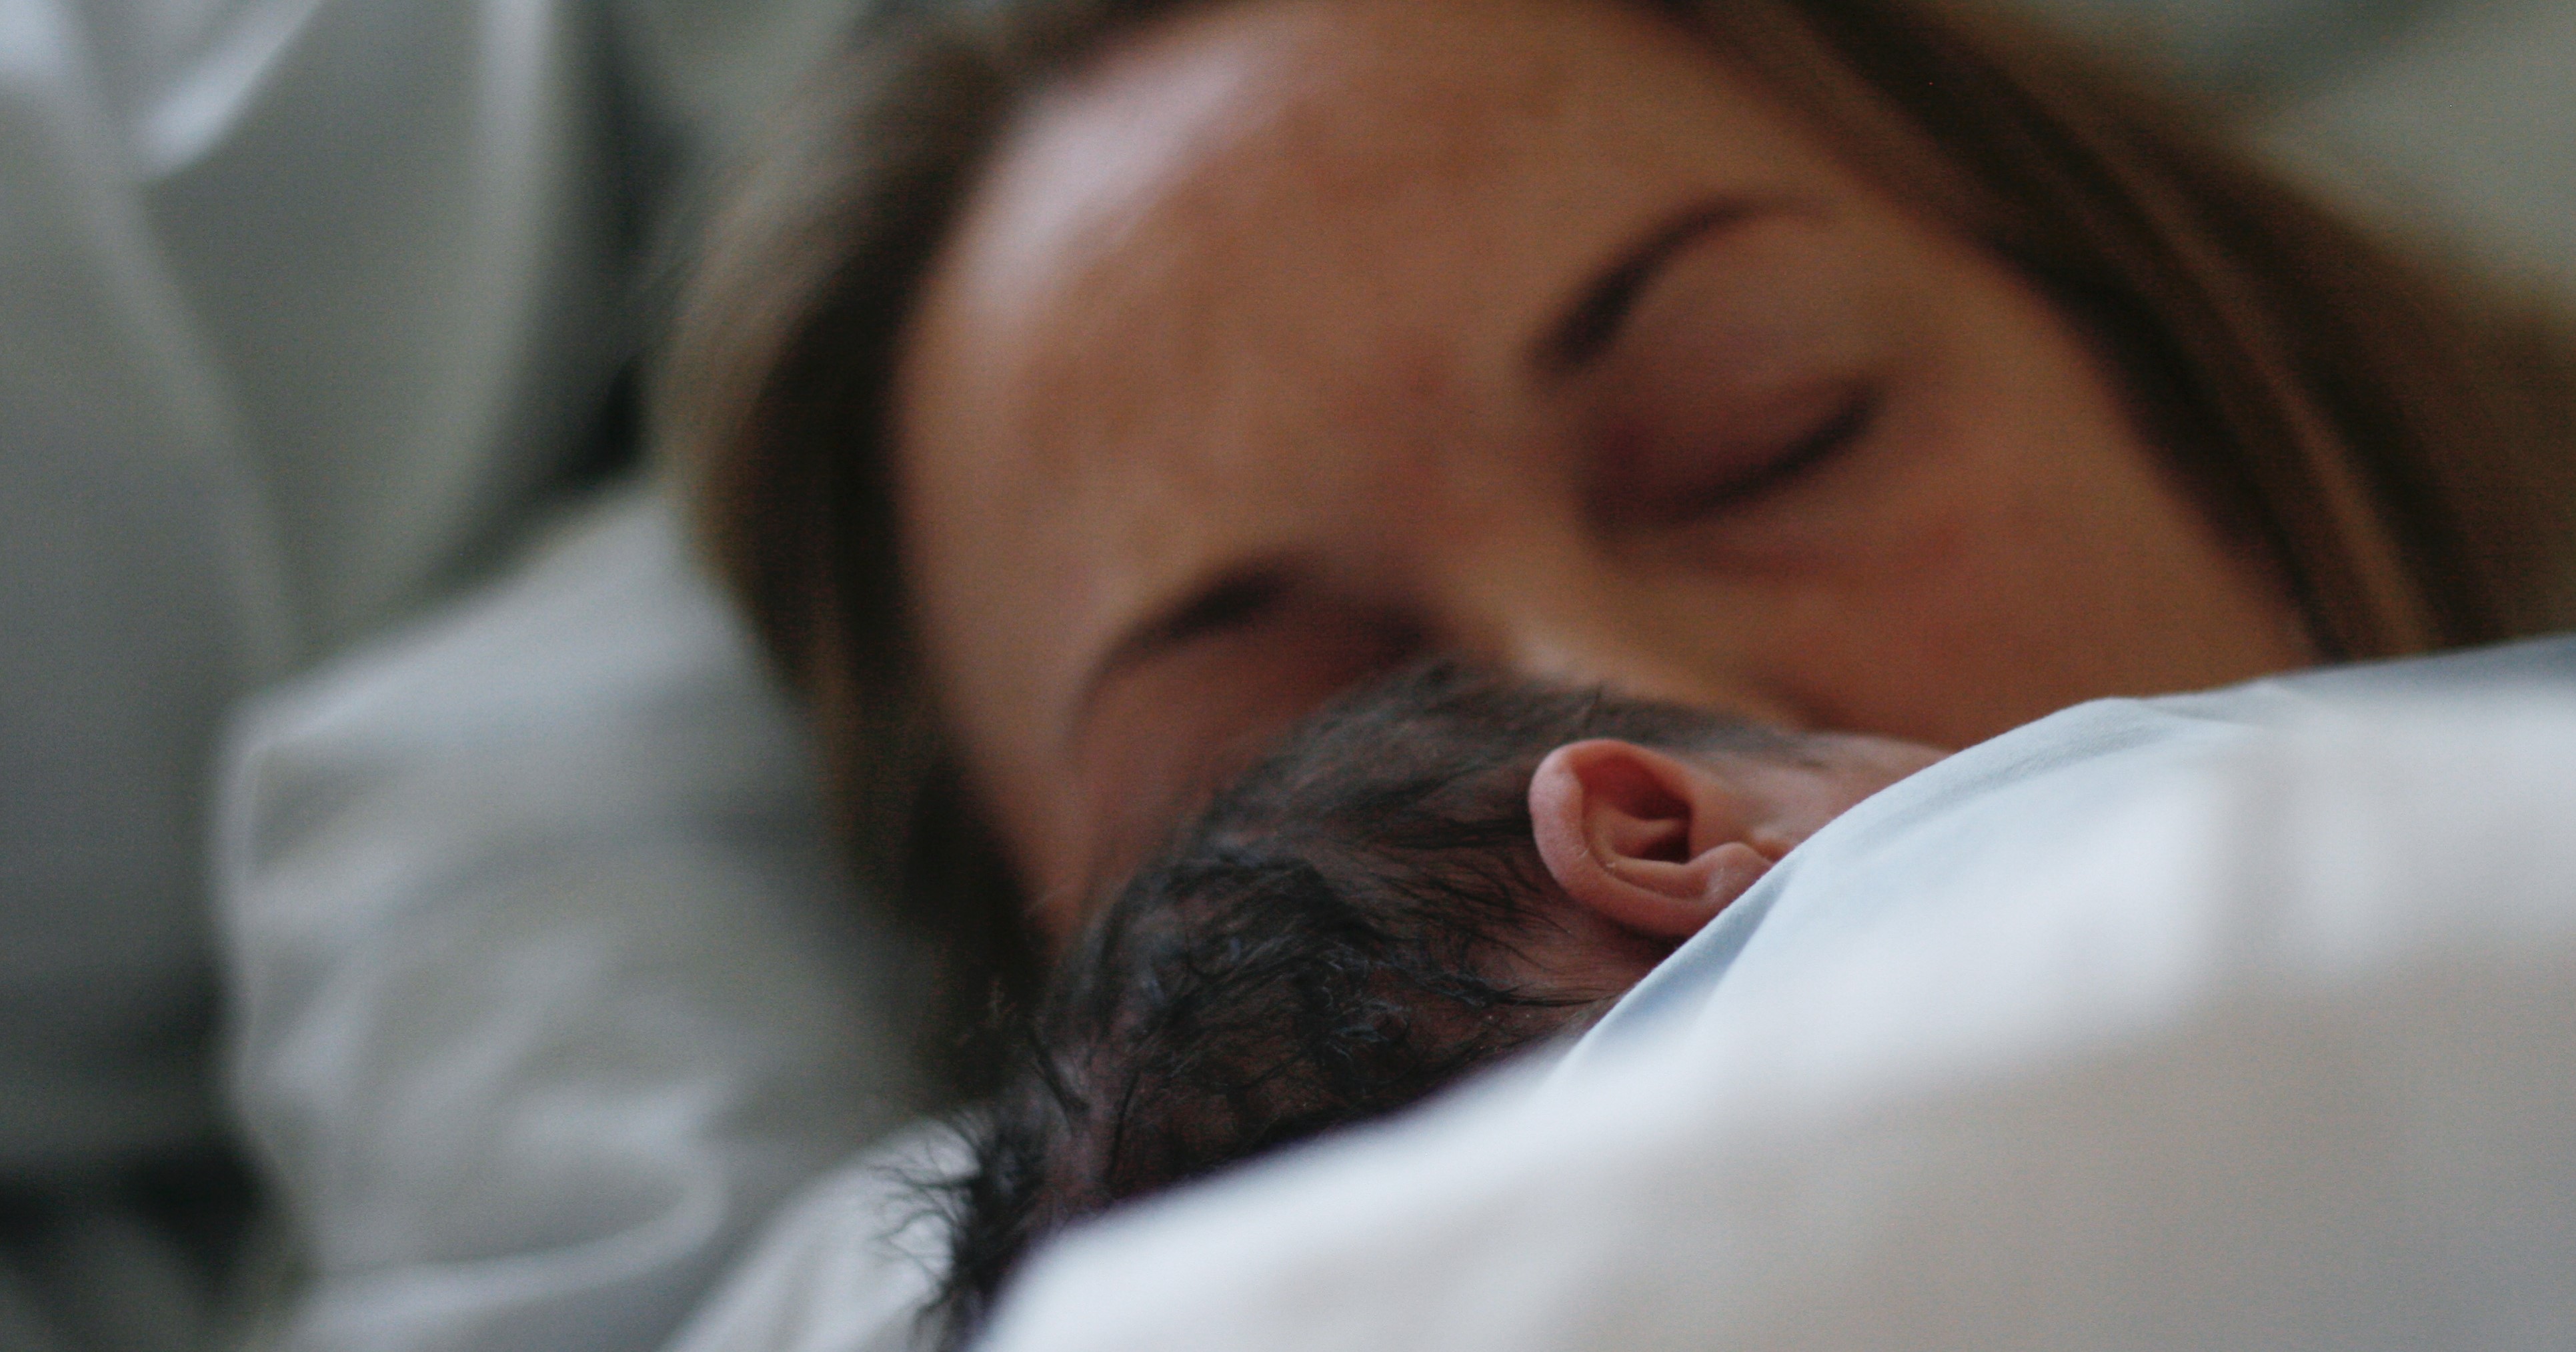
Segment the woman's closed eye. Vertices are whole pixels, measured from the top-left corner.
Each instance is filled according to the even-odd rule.
[[[1615,528],[1661,528],[1712,520],[1800,485],[1879,429],[1897,369],[1896,334],[1867,277],[1857,273],[1814,218],[1783,212],[1674,251],[1643,283],[1581,378],[1590,412],[1589,494],[1596,519]]]
[[[1733,502],[1748,501],[1817,468],[1863,439],[1874,427],[1879,404],[1874,391],[1862,390],[1851,393],[1829,419],[1765,464],[1745,476],[1715,488],[1700,504],[1703,510]]]
[[[1876,425],[1880,399],[1872,388],[1836,388],[1825,397],[1799,399],[1788,416],[1774,417],[1759,431],[1734,433],[1658,452],[1631,466],[1623,488],[1632,503],[1623,517],[1644,525],[1676,525],[1699,521],[1733,508],[1752,505],[1796,484],[1863,440]]]

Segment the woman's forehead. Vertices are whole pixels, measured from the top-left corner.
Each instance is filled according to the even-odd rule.
[[[1173,476],[1170,452],[1255,493],[1283,434],[1328,441],[1353,420],[1382,431],[1391,417],[1510,414],[1527,392],[1522,367],[1558,310],[1634,237],[1697,200],[1831,196],[1844,173],[1688,36],[1643,10],[1602,0],[1271,0],[1201,11],[1140,35],[1038,100],[1001,147],[928,284],[903,368],[899,437],[911,459],[936,459],[933,490],[1000,505],[1014,496],[1058,507],[1069,489],[1131,500]]]

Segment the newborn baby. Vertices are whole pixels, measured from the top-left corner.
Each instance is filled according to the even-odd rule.
[[[941,1306],[952,1342],[970,1333],[1017,1262],[1036,1241],[1084,1216],[1308,1137],[1408,1106],[1479,1066],[1588,1020],[1746,890],[1775,860],[1853,804],[1940,757],[1933,749],[1880,738],[1784,732],[1687,708],[1539,686],[1442,664],[1401,675],[1325,710],[1228,791],[1102,910],[1054,977],[992,1111],[969,1129],[973,1163],[946,1187],[954,1216],[952,1259]]]

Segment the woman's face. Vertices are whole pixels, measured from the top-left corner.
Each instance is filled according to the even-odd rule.
[[[1673,27],[1602,0],[1252,0],[1152,29],[1037,104],[1004,142],[927,285],[898,378],[896,429],[905,546],[933,676],[974,775],[1050,928],[1063,929],[1094,880],[1148,846],[1199,793],[1336,690],[1429,650],[1774,721],[1964,745],[2085,697],[2200,687],[2304,663],[2311,651],[2272,572],[2214,530],[2148,445],[2089,339],[2018,276],[1883,194]]]

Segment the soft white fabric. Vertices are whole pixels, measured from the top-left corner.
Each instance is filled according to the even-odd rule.
[[[1980,802],[2027,807],[1993,791],[1953,799],[1947,829],[2009,836],[1979,867],[1936,868],[1896,906],[1826,943],[1745,949],[1730,973],[1574,1065],[1526,1070],[1432,1111],[1132,1212],[1069,1238],[1030,1271],[986,1345],[993,1349],[1543,1349],[1548,1348],[2564,1347],[2576,1333],[2576,933],[2576,701],[2565,690],[2442,700],[2383,696],[2184,747],[2039,833],[1977,818]],[[1812,900],[1792,878],[1770,923]]]
[[[615,501],[504,591],[255,705],[238,733],[223,825],[224,933],[238,992],[236,1101],[308,1237],[315,1271],[281,1341],[287,1347],[603,1349],[654,1345],[670,1332],[744,1235],[785,1196],[924,1104],[907,1015],[920,1001],[902,937],[871,921],[826,852],[802,733],[657,499]]]
[[[211,1128],[201,1044],[209,991],[196,838],[210,731],[229,693],[277,666],[283,638],[267,514],[176,280],[158,256],[148,216],[93,169],[122,152],[121,129],[90,97],[81,30],[71,16],[40,0],[0,0],[0,470],[0,1010],[0,1180],[147,1155]]]
[[[913,1352],[936,1344],[937,1327],[922,1318],[945,1266],[945,1214],[931,1184],[957,1173],[966,1160],[961,1138],[943,1125],[915,1130],[808,1188],[776,1221],[669,1348],[667,1352]]]
[[[530,520],[603,423],[613,374],[637,347],[637,275],[672,185],[750,123],[850,0],[0,0],[0,1346],[167,1349],[218,1336],[238,1167],[220,1138],[205,837],[218,722],[233,698],[392,620],[493,558]]]
[[[60,180],[29,200],[83,202],[116,232],[80,242],[84,260],[137,300],[167,357],[149,376],[160,401],[184,395],[207,451],[232,459],[260,486],[285,606],[313,647],[379,621],[456,567],[576,445],[627,342],[627,265],[602,63],[583,7],[554,0],[422,4],[383,0],[9,0],[10,29],[47,34],[48,101],[84,134],[50,161]]]

